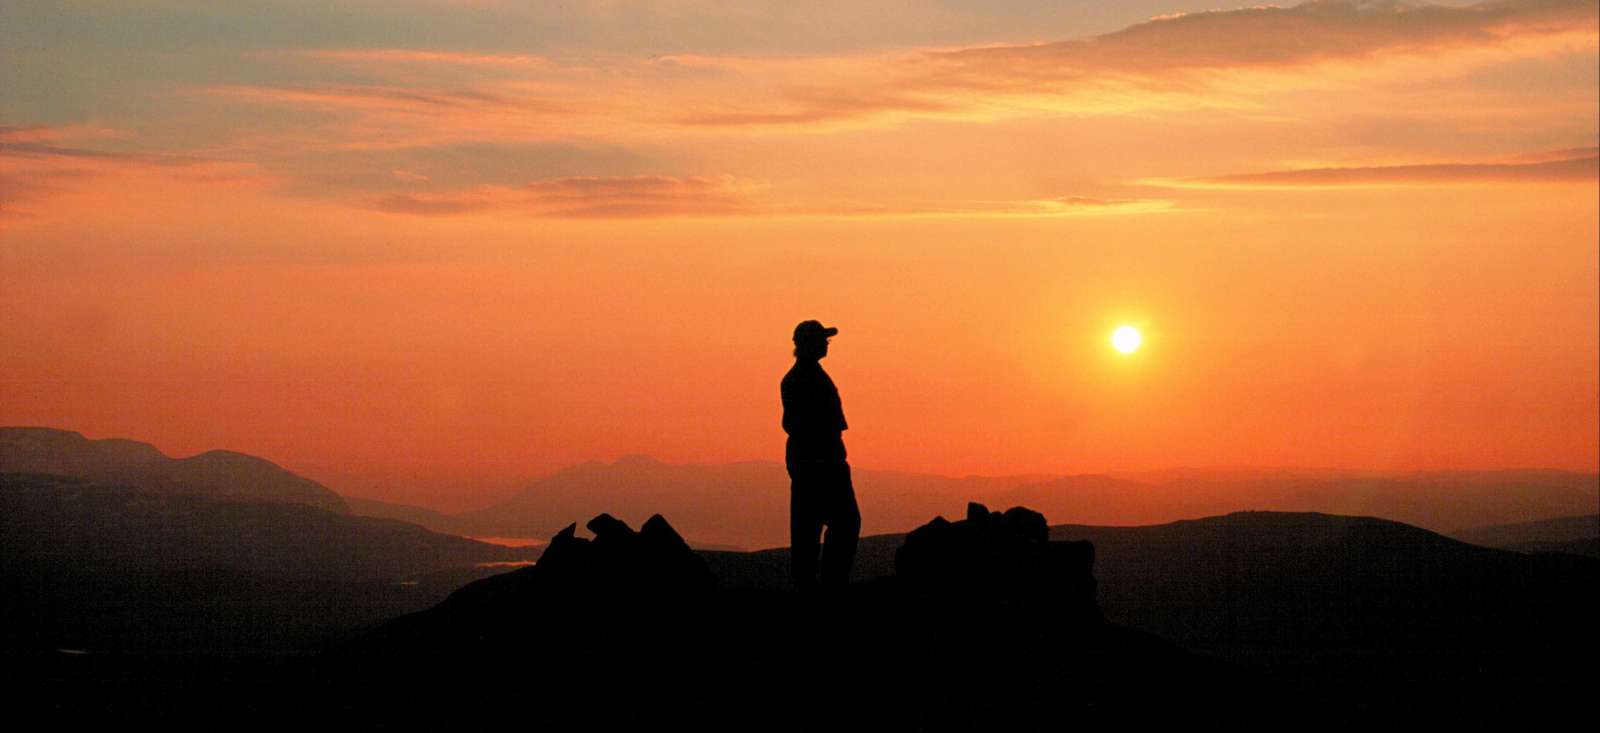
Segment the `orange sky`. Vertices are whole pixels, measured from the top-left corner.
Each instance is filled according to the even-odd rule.
[[[1515,0],[1420,7],[1337,2],[1193,13],[1205,4],[1132,3],[1122,16],[1084,6],[945,4],[905,23],[876,3],[822,4],[801,23],[785,7],[688,2],[634,22],[616,4],[574,4],[555,19],[507,4],[331,2],[338,16],[312,29],[288,20],[297,3],[239,12],[197,4],[7,3],[0,16],[0,421],[147,440],[175,456],[221,446],[265,456],[344,492],[457,508],[565,464],[638,452],[675,462],[780,459],[777,382],[789,363],[788,331],[805,317],[841,327],[826,366],[842,390],[856,465],[946,473],[1034,473],[1238,464],[1363,467],[1600,467],[1600,80],[1596,2]],[[1145,348],[1121,357],[1106,339],[1123,322],[1144,330]]]

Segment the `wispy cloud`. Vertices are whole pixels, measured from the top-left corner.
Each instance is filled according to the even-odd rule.
[[[1558,152],[1578,155],[1539,162],[1487,163],[1441,163],[1406,165],[1331,167],[1285,170],[1172,180],[1151,180],[1149,184],[1181,188],[1224,189],[1285,189],[1361,187],[1482,183],[1528,183],[1574,181],[1594,181],[1600,178],[1600,156],[1594,148]]]
[[[1181,211],[1172,200],[1151,198],[1114,199],[1078,196],[1061,196],[1048,198],[1007,201],[968,201],[920,206],[911,205],[877,208],[844,208],[822,209],[812,213],[823,216],[930,218],[1034,218],[1089,217],[1169,213]]]
[[[1282,74],[1329,62],[1362,63],[1456,51],[1474,52],[1566,36],[1596,37],[1596,4],[1588,0],[1491,0],[1472,6],[1415,6],[1401,3],[1317,0],[1288,8],[1269,6],[1166,16],[1093,38],[1029,45],[1005,45],[923,53],[889,59],[860,59],[861,68],[833,87],[817,83],[781,84],[776,94],[752,95],[712,113],[692,112],[677,118],[683,124],[740,126],[793,124],[855,119],[886,114],[1000,114],[1047,108],[1081,114],[1112,113],[1162,106],[1229,106],[1234,87],[1260,87],[1262,82],[1242,83],[1218,75],[1251,71],[1274,73],[1273,85],[1285,84]],[[747,75],[804,77],[798,70],[761,60],[672,57],[688,67]],[[794,61],[816,68],[819,76],[837,75],[838,61]],[[1308,77],[1300,85],[1315,85],[1319,80]]]
[[[407,64],[426,65],[514,67],[539,67],[550,63],[545,57],[527,54],[492,54],[468,53],[443,50],[429,50],[389,48],[385,49],[333,49],[300,51],[296,53],[312,59],[363,64]]]
[[[77,147],[66,147],[40,142],[0,142],[0,156],[75,160],[161,166],[194,165],[205,161],[192,156],[160,154],[119,152]]]
[[[166,179],[213,185],[268,181],[251,162],[218,160],[194,155],[157,152],[114,150],[63,144],[88,139],[123,139],[129,137],[126,133],[104,127],[76,125],[65,126],[36,125],[0,127],[0,156],[4,169],[0,174],[0,218],[13,220],[29,218],[28,204],[76,189],[95,179],[124,174],[157,176]]]
[[[746,196],[750,184],[731,178],[648,176],[624,177],[570,177],[536,181],[519,187],[482,187],[458,192],[397,194],[381,198],[376,205],[382,211],[427,216],[455,215],[489,211],[510,211],[532,216],[563,218],[641,218],[671,216],[721,215],[748,213],[751,205]]]
[[[945,84],[990,87],[1028,86],[1052,80],[1081,78],[1085,74],[1110,72],[1153,73],[1187,69],[1221,69],[1264,66],[1288,66],[1387,53],[1417,53],[1464,46],[1488,45],[1519,37],[1595,29],[1596,5],[1590,0],[1491,0],[1468,6],[1416,5],[1365,0],[1315,0],[1291,7],[1266,6],[1170,15],[1089,39],[1023,46],[1002,46],[933,54],[929,57],[948,66],[938,80]]]
[[[300,87],[223,86],[203,90],[211,94],[267,103],[279,102],[326,107],[387,110],[401,112],[426,113],[458,109],[546,111],[556,109],[555,105],[538,100],[473,89],[435,89],[372,85],[344,85],[325,87],[308,86]]]
[[[1098,216],[1180,210],[1163,198],[1115,199],[1136,190],[1108,183],[1170,173],[1162,185],[1194,188],[1395,185],[1406,182],[1568,180],[1591,175],[1579,156],[1466,163],[1495,148],[1571,145],[1592,127],[1592,92],[1566,93],[1600,44],[1594,0],[1490,0],[1467,6],[1321,0],[1290,7],[1267,6],[1161,17],[1100,36],[1047,43],[807,57],[486,53],[442,47],[315,48],[241,52],[251,74],[216,74],[173,95],[210,123],[210,136],[189,152],[89,139],[106,130],[29,127],[0,128],[0,156],[32,166],[8,171],[14,179],[51,165],[199,168],[211,158],[248,162],[288,183],[287,193],[398,213],[445,217],[496,211],[569,218],[715,215]],[[947,175],[939,190],[915,188],[934,165],[957,166],[986,149],[989,133],[1018,136],[1013,152],[1027,169],[1034,158],[1015,152],[1034,144],[1041,165],[1081,166],[1071,173],[997,170],[998,162],[980,161],[981,175]],[[1153,161],[1168,122],[1193,137],[1244,132],[1178,168]],[[1119,157],[1086,148],[1088,137],[1055,139],[1041,122],[1090,133],[1101,116],[1126,120],[1154,135],[1110,132],[1131,154]],[[1566,70],[1530,91],[1505,80],[1549,69]],[[155,139],[195,141],[200,137],[148,122]],[[1428,131],[1394,109],[1427,109]],[[851,193],[819,181],[843,169]],[[1358,129],[1348,123],[1359,114],[1391,121]],[[1295,171],[1281,161],[1340,161]],[[736,182],[690,175],[707,171],[732,174]],[[1313,142],[1287,141],[1302,130],[1320,137]],[[928,156],[905,154],[912,144],[932,147]],[[752,191],[749,179],[771,181],[771,190]],[[1061,189],[1102,196],[1054,198]],[[1266,171],[1204,178],[1210,171]],[[904,141],[889,140],[889,129],[908,131]]]
[[[762,196],[765,185],[732,177],[629,176],[625,177],[571,177],[535,181],[522,186],[482,186],[460,191],[394,194],[377,199],[374,207],[385,212],[423,216],[453,216],[508,212],[537,217],[586,219],[626,219],[630,218],[779,216],[840,218],[1029,217],[1101,216],[1156,213],[1175,211],[1172,201],[1157,199],[1114,199],[1073,196],[1007,201],[977,201],[884,205],[798,205],[776,202]]]

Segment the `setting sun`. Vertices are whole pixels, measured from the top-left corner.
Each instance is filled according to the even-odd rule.
[[[1124,354],[1129,354],[1139,349],[1142,339],[1140,332],[1132,326],[1121,326],[1114,331],[1111,337],[1111,343],[1116,350]]]

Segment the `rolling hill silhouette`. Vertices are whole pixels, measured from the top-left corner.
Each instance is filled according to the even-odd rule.
[[[89,440],[77,432],[39,427],[0,427],[0,473],[30,473],[80,477],[101,483],[129,486],[154,494],[192,494],[218,498],[304,504],[339,513],[349,512],[343,499],[323,485],[294,474],[264,459],[231,451],[215,450],[184,458],[172,459],[149,444],[125,439]]]

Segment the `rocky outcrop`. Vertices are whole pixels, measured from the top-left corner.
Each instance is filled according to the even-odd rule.
[[[584,525],[594,536],[592,540],[576,537],[576,524],[569,525],[553,538],[536,565],[549,583],[583,588],[602,594],[629,593],[666,594],[710,592],[716,582],[705,562],[659,514],[652,515],[637,532],[622,521],[602,512]]]
[[[895,556],[895,578],[924,590],[958,597],[970,601],[994,600],[1006,602],[1042,603],[1082,620],[1099,620],[1094,574],[1094,546],[1086,541],[1050,541],[1047,521],[1041,513],[1019,506],[1000,512],[991,512],[983,504],[969,503],[966,519],[951,522],[939,517],[909,533]]]
[[[608,514],[600,514],[584,525],[595,537],[577,537],[577,523],[570,524],[552,538],[534,565],[463,586],[433,610],[407,617],[392,626],[407,633],[449,629],[472,630],[507,622],[518,625],[532,618],[582,626],[615,619],[648,604],[709,597],[717,582],[706,563],[659,514],[649,518],[638,531]]]

